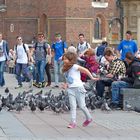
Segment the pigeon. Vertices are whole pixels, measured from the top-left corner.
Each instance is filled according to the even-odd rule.
[[[0,96],[0,112],[2,110],[2,106],[1,95]]]
[[[2,109],[2,106],[0,106],[0,113]]]
[[[17,104],[16,109],[16,111],[20,113],[20,111],[21,111],[23,107],[22,104],[18,103],[20,104]]]
[[[134,107],[134,111],[140,113],[140,108],[136,107]]]
[[[124,106],[125,106],[125,110],[129,111],[133,110],[133,108],[126,100]]]
[[[101,110],[104,111],[111,111],[111,109],[105,101],[101,106]]]
[[[6,87],[5,92],[5,93],[9,93],[9,91],[8,87]]]
[[[32,106],[31,104],[30,108],[33,113],[36,109],[36,107],[34,103],[32,103]]]

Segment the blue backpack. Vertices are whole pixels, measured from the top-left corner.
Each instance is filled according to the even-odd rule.
[[[97,49],[97,53],[96,54],[99,58],[99,56],[103,56],[104,55],[104,51],[106,47],[106,45],[100,45]]]

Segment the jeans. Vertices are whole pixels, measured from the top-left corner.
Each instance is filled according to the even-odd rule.
[[[63,64],[63,62],[61,60],[59,61],[54,60],[54,70],[55,80],[55,84],[58,85],[59,81],[60,69]]]
[[[41,82],[41,83],[45,81],[44,75],[45,73],[44,74],[45,70],[46,61],[44,60],[42,60],[38,61],[37,59],[36,63],[36,67],[37,79],[36,78],[37,82],[36,80],[37,83]]]
[[[129,88],[133,86],[131,84],[124,81],[114,81],[111,86],[112,92],[112,103],[119,104],[120,102],[120,89],[123,88]]]
[[[22,85],[22,79],[21,74],[25,77],[23,78],[27,78],[28,80],[29,76],[27,72],[27,64],[16,63],[16,72],[18,83],[18,85]]]
[[[104,92],[105,88],[105,86],[106,86],[110,87],[112,82],[114,81],[111,79],[108,80],[100,80],[96,82],[96,88],[98,96],[103,97]]]
[[[84,88],[85,87],[74,87],[72,88],[68,88],[67,90],[69,98],[71,113],[71,122],[76,122],[76,106],[77,108],[76,99],[78,104],[78,105],[83,112],[86,117],[86,120],[88,120],[92,118],[86,106],[85,101],[85,92],[86,92]]]
[[[0,86],[4,86],[5,84],[4,75],[4,71],[5,61],[0,61]]]

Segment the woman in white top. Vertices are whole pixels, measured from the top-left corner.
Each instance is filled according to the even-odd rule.
[[[89,71],[89,70],[83,67],[76,64],[77,60],[77,55],[75,53],[71,52],[66,52],[63,57],[63,61],[64,63],[62,71],[64,73],[66,80],[66,84],[64,84],[64,88],[67,88],[68,95],[69,97],[71,112],[71,122],[68,126],[68,128],[75,128],[76,126],[76,99],[78,104],[78,105],[83,112],[86,117],[86,121],[83,124],[84,127],[88,125],[92,120],[92,118],[86,106],[85,101],[85,95],[86,91],[81,80],[81,77],[80,72],[85,73],[93,80],[98,80],[98,78],[94,78],[90,72]]]

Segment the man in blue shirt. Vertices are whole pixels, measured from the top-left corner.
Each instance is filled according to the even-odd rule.
[[[60,33],[56,33],[55,36],[55,43],[52,44],[52,50],[54,54],[54,68],[55,82],[55,87],[60,87],[58,86],[59,82],[60,68],[62,65],[62,57],[66,50],[67,46],[66,42],[62,41],[61,36],[61,34]]]
[[[120,44],[118,46],[117,50],[118,56],[120,53],[120,58],[121,60],[125,60],[126,53],[129,52],[131,52],[134,56],[138,50],[137,44],[136,44],[134,40],[132,40],[132,35],[131,31],[127,31],[126,34],[126,40],[122,40]]]

